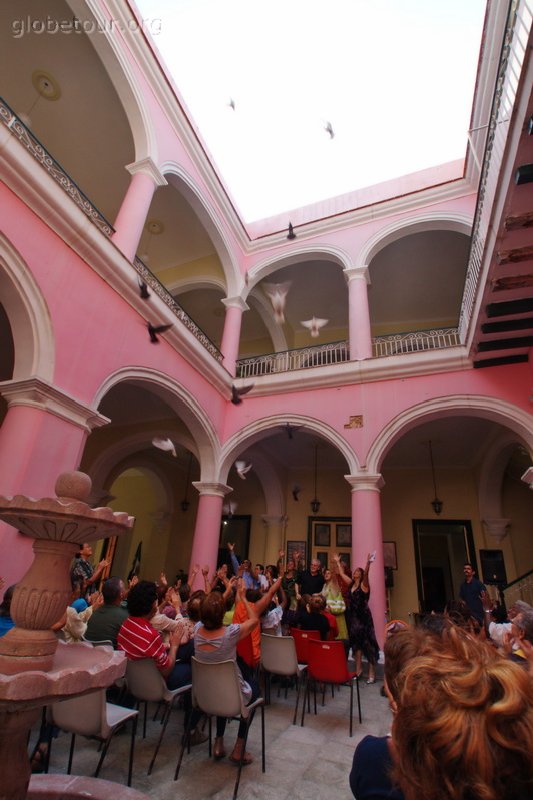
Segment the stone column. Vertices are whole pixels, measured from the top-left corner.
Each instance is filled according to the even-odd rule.
[[[277,563],[279,556],[279,550],[284,548],[284,535],[285,529],[288,519],[285,515],[262,515],[262,519],[264,528],[264,543],[262,559],[264,565]]]
[[[367,287],[370,283],[368,265],[345,269],[344,273],[348,284],[349,304],[349,342],[350,360],[364,360],[372,357],[372,344]]]
[[[56,476],[64,471],[78,467],[88,433],[93,429],[108,423],[108,419],[39,379],[32,378],[27,380],[0,382],[0,393],[8,403],[8,410],[0,428],[0,494],[7,496],[22,494],[36,498],[53,495]],[[27,570],[33,559],[32,542],[28,537],[22,536],[6,523],[0,522],[1,573],[8,585],[17,581]]]
[[[140,161],[126,166],[132,177],[131,181],[114,224],[115,232],[111,237],[113,241],[129,261],[133,261],[135,256],[155,190],[160,186],[168,184],[151,159],[148,157]]]
[[[223,335],[220,348],[223,355],[223,365],[233,377],[236,375],[236,362],[238,357],[242,315],[244,311],[249,310],[248,306],[240,296],[222,299],[222,303],[226,306],[226,311]]]
[[[217,567],[217,559],[220,537],[220,530],[222,515],[222,508],[224,496],[233,490],[230,486],[213,482],[193,482],[193,486],[199,491],[199,498],[189,570],[189,574],[196,563],[201,567],[208,565],[210,576]],[[204,588],[202,576],[200,572],[196,577],[195,584],[191,589]]]
[[[379,474],[359,475],[344,476],[351,486],[352,514],[352,570],[358,567],[365,567],[368,553],[376,552],[376,558],[370,568],[369,577],[371,591],[369,604],[372,612],[376,636],[381,649],[383,648],[387,604],[386,600],[381,519],[380,490],[384,484],[383,477]]]

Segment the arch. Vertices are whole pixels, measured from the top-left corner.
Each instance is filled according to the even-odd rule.
[[[119,383],[127,382],[141,386],[146,386],[172,408],[184,422],[191,433],[196,444],[196,448],[189,448],[197,453],[201,469],[201,480],[206,482],[216,480],[215,476],[220,448],[219,440],[206,412],[202,409],[197,400],[185,387],[172,378],[156,370],[140,367],[126,367],[118,370],[107,377],[96,392],[94,399],[94,406],[98,407],[104,397],[111,388]]]
[[[159,166],[159,170],[165,177],[171,176],[167,182],[183,195],[193,209],[204,226],[214,245],[222,265],[227,284],[225,288],[229,297],[239,294],[243,285],[243,279],[235,256],[228,240],[221,221],[214,209],[203,196],[192,178],[183,167],[173,161],[167,161]]]
[[[304,425],[308,433],[313,432],[320,438],[329,443],[342,454],[347,463],[349,474],[356,474],[359,470],[359,462],[355,453],[346,440],[334,429],[320,420],[300,415],[286,413],[263,418],[254,422],[237,432],[225,442],[220,451],[220,461],[218,467],[218,479],[221,483],[225,483],[232,463],[241,451],[258,441],[266,437],[273,428],[278,428],[287,424]]]
[[[83,21],[92,22],[97,33],[90,36],[90,41],[106,70],[108,77],[115,89],[129,122],[135,149],[135,162],[150,156],[157,164],[157,142],[150,115],[145,104],[142,91],[138,85],[136,78],[120,42],[97,0],[90,0],[82,6],[74,0],[66,0],[75,17]],[[128,20],[124,16],[122,30],[128,30]],[[115,3],[115,10],[119,14],[120,10]]]
[[[428,212],[411,217],[397,220],[382,228],[366,241],[359,253],[356,260],[357,265],[368,266],[378,253],[388,245],[399,239],[410,235],[427,231],[442,230],[453,231],[471,236],[473,218],[465,214],[445,211],[443,212]]]
[[[6,237],[0,233],[0,268],[3,272],[4,278],[2,290],[2,301],[11,326],[15,348],[15,358],[13,374],[13,380],[18,380],[32,376],[38,377],[49,383],[53,382],[55,359],[55,342],[50,312],[39,287],[30,269],[20,254]]]
[[[511,455],[517,446],[523,443],[512,432],[505,432],[494,441],[483,459],[479,481],[479,507],[481,519],[502,519],[502,487],[505,470]]]
[[[331,245],[319,244],[310,246],[303,245],[291,248],[290,254],[278,255],[271,255],[249,269],[247,274],[248,278],[247,290],[244,294],[244,300],[256,284],[265,277],[282,268],[297,263],[308,261],[326,260],[341,266],[344,270],[353,266],[352,260],[346,251],[341,248]]]
[[[278,471],[273,468],[269,460],[260,454],[255,453],[253,463],[253,470],[257,477],[261,486],[263,492],[265,504],[265,513],[267,516],[280,517],[286,513],[284,494],[281,483],[278,476]],[[228,473],[231,466],[230,463],[228,467]],[[232,490],[235,488],[229,484]]]
[[[469,395],[459,395],[435,398],[409,408],[397,416],[386,425],[373,442],[368,453],[366,464],[369,473],[381,473],[381,465],[388,451],[407,431],[433,419],[451,416],[476,416],[491,420],[513,431],[526,446],[533,450],[533,433],[530,414],[505,401],[485,396]]]

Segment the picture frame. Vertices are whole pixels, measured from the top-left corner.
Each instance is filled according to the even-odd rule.
[[[397,560],[396,541],[383,541],[383,549],[384,567],[388,567],[392,569],[397,570]]]
[[[347,547],[351,547],[352,541],[351,542],[352,534],[352,526],[349,524],[336,524],[336,547],[339,548]]]
[[[318,523],[314,525],[314,547],[330,547],[331,543],[331,528],[330,524]]]
[[[307,565],[307,542],[304,540],[287,540],[286,545],[286,560],[285,565],[292,559],[292,555],[294,551],[298,551],[302,556],[302,561]],[[298,566],[296,563],[296,569]]]

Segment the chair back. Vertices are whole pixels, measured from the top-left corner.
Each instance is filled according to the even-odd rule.
[[[261,664],[263,669],[274,674],[285,676],[291,676],[298,673],[298,662],[294,638],[291,636],[279,636],[262,633],[261,638]]]
[[[151,657],[137,660],[128,660],[125,675],[128,689],[135,698],[142,701],[151,702],[159,702],[165,699],[168,690],[164,679]]]
[[[308,672],[311,677],[321,682],[330,683],[344,683],[350,680],[350,675],[348,671],[346,655],[344,646],[341,641],[330,641],[310,640],[308,644]]]
[[[51,722],[62,730],[81,735],[105,738],[108,733],[106,714],[106,697],[104,688],[98,691],[66,700],[53,703],[50,707]]]
[[[204,663],[200,661],[195,657],[191,658],[192,673],[192,692],[193,704],[202,710],[205,714],[229,718],[239,716],[247,716],[246,707],[243,702],[236,662],[232,660],[218,662]]]
[[[316,630],[303,630],[296,628],[291,628],[290,631],[291,636],[293,636],[295,643],[297,655],[297,659],[299,663],[308,663],[308,644],[309,640],[314,639],[320,640],[320,632]]]

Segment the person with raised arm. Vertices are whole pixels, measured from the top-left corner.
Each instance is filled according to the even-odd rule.
[[[359,567],[355,569],[351,578],[339,567],[339,573],[340,577],[349,587],[348,599],[349,603],[349,640],[355,662],[356,673],[360,676],[362,672],[362,656],[364,655],[368,662],[368,675],[367,684],[375,684],[376,666],[379,656],[379,646],[376,639],[372,614],[368,605],[370,594],[369,571],[374,558],[369,553],[365,568]],[[340,559],[335,563],[339,566]]]

